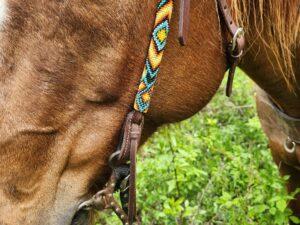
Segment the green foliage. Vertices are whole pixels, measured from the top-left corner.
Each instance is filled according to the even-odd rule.
[[[284,184],[288,177],[281,178],[268,150],[266,139],[262,132],[256,113],[252,90],[252,84],[244,75],[239,74],[235,82],[234,95],[230,100],[224,96],[224,84],[214,99],[203,111],[192,118],[177,124],[169,125],[161,129],[147,143],[143,148],[138,160],[138,208],[142,209],[143,219],[143,224],[162,225],[182,224],[197,225],[223,224],[230,225],[288,225],[288,217],[296,223],[300,222],[298,218],[291,216],[291,211],[287,207],[287,201],[293,198],[285,192]],[[104,219],[102,215],[103,224],[119,224],[115,218]]]

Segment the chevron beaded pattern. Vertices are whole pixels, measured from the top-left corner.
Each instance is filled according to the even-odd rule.
[[[154,29],[153,30],[148,53],[144,69],[136,97],[134,105],[134,109],[140,112],[145,113],[147,112],[150,106],[150,102],[154,87],[156,81],[163,55],[166,45],[167,39],[170,29],[170,22],[173,10],[173,0],[161,0],[157,6],[157,10]]]

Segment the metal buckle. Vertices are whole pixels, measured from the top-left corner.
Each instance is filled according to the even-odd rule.
[[[237,57],[241,55],[243,51],[239,52],[237,56],[234,56],[233,54],[236,48],[238,43],[237,40],[245,35],[245,33],[244,28],[240,27],[239,27],[233,37],[232,42],[231,52],[232,56]]]

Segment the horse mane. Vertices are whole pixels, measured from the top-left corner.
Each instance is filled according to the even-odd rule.
[[[296,82],[296,78],[294,68],[296,61],[296,48],[300,48],[300,15],[299,11],[300,9],[299,0],[232,0],[232,9],[235,14],[236,19],[240,24],[247,28],[247,32],[259,34],[259,38],[263,41],[264,45],[272,51],[275,57],[276,61],[275,63],[279,66],[281,74],[286,82],[288,87],[292,90]]]

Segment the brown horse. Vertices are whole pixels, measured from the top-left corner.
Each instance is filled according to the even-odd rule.
[[[87,214],[80,214],[73,220],[78,207],[88,197],[103,186],[109,177],[108,157],[115,150],[122,124],[127,112],[132,106],[138,83],[144,64],[148,41],[154,18],[156,0],[89,1],[75,0],[48,1],[44,0],[0,0],[1,39],[0,44],[1,53],[0,80],[0,193],[0,224],[11,225],[53,225],[88,224]],[[187,47],[180,47],[176,39],[178,16],[178,0],[176,0],[171,34],[150,110],[146,118],[143,140],[146,140],[161,124],[179,121],[189,117],[203,108],[210,100],[218,88],[226,68],[226,62],[223,44],[226,40],[226,33],[219,19],[215,1],[206,0],[192,1],[189,39]],[[242,66],[259,85],[290,115],[300,116],[298,105],[296,82],[299,77],[299,65],[293,65],[297,60],[296,54],[299,50],[299,0],[282,1],[278,0],[232,1],[237,17],[242,18],[247,31],[250,50],[246,55]],[[289,168],[295,175],[297,180],[296,172]],[[281,149],[281,143],[277,149]]]

